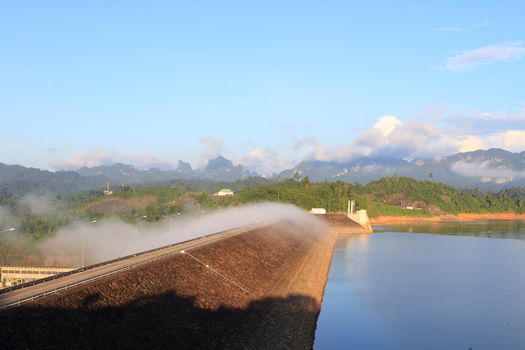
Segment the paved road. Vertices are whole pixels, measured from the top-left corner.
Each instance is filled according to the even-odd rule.
[[[90,268],[81,269],[76,272],[62,276],[58,275],[56,279],[50,280],[0,294],[0,311],[18,306],[32,301],[43,296],[60,292],[81,285],[85,285],[98,279],[117,273],[175,254],[179,254],[183,251],[190,250],[205,245],[236,235],[251,231],[267,225],[264,223],[258,223],[218,233],[192,240],[168,246],[136,255],[110,262]]]

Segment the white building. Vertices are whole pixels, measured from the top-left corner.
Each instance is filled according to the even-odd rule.
[[[320,215],[326,215],[326,209],[324,208],[312,208],[310,212],[313,214]]]
[[[104,195],[112,195],[113,193],[113,192],[110,188],[110,186],[108,182],[107,184],[107,188],[103,191]]]
[[[218,196],[233,196],[234,194],[234,192],[230,189],[222,189],[213,195]]]

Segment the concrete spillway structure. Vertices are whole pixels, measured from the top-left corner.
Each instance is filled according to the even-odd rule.
[[[73,268],[63,267],[40,267],[30,266],[32,267],[24,266],[0,266],[0,289],[16,286],[24,283],[31,282],[73,270]]]
[[[347,215],[349,219],[355,222],[361,226],[366,230],[369,232],[372,232],[372,227],[366,210],[362,209],[355,212],[350,213]]]
[[[287,222],[257,228],[192,249],[186,250],[97,280],[91,283],[65,290],[2,313],[0,319],[0,343],[10,348],[194,348],[301,349],[311,347],[336,233],[317,221],[315,223]]]
[[[368,221],[368,217],[366,215],[366,221],[362,221],[362,224],[349,218],[349,215],[345,214],[328,214],[321,217],[327,223],[328,223],[332,230],[337,233],[338,237],[343,238],[350,235],[361,234],[368,234],[372,232],[372,228]]]

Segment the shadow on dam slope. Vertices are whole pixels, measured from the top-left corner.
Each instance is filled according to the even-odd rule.
[[[193,297],[178,296],[174,290],[163,294],[139,298],[118,306],[96,306],[101,294],[92,293],[85,296],[78,307],[68,308],[39,305],[26,306],[3,313],[0,318],[0,344],[3,349],[29,349],[62,348],[66,349],[119,348],[130,348],[155,349],[159,348],[240,349],[292,349],[307,348],[312,345],[303,342],[313,335],[301,335],[301,324],[306,321],[315,323],[319,309],[318,303],[313,297],[301,295],[293,295],[283,298],[266,298],[250,302],[246,308],[240,308],[220,306],[216,309],[209,309],[197,306]]]
[[[215,242],[198,248],[187,254],[177,254],[98,281],[83,287],[73,288],[64,294],[49,296],[30,304],[0,313],[0,348],[13,349],[99,349],[128,348],[151,349],[300,349],[311,348],[323,290],[329,266],[335,234],[309,222],[282,222]]]

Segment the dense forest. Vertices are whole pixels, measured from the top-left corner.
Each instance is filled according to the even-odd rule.
[[[339,182],[329,183],[312,183],[306,178],[299,182],[293,181],[267,184],[247,189],[238,193],[239,202],[246,203],[265,200],[286,202],[294,204],[305,209],[316,207],[323,207],[331,211],[346,211],[348,200],[356,200],[358,208],[367,209],[371,217],[383,215],[407,215],[428,216],[436,214],[477,213],[487,213],[506,212],[521,213],[525,212],[525,189],[508,189],[495,194],[491,192],[471,191],[460,191],[450,186],[429,181],[420,181],[405,177],[389,177],[364,185]]]

